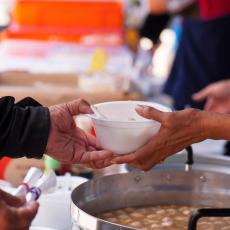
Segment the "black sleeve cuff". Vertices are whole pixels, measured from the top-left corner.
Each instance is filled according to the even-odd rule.
[[[16,158],[25,156],[28,158],[41,158],[45,151],[48,139],[50,126],[50,117],[48,108],[40,106],[40,104],[31,98],[27,98],[21,101],[16,104],[13,104],[14,100],[11,98],[9,96],[6,104],[4,107],[6,112],[0,121],[0,131],[2,132],[0,135],[0,156],[7,156],[12,158]]]
[[[29,158],[34,158],[41,159],[46,149],[49,134],[50,126],[50,117],[48,108],[44,107],[34,107],[32,108],[27,108],[32,110],[32,111],[29,124],[27,128],[28,128],[28,134],[31,133],[31,135],[29,135],[23,140],[22,141],[23,145],[22,146],[22,152],[24,152],[26,157]]]

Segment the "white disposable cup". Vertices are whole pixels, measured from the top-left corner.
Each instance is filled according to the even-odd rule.
[[[112,151],[116,154],[125,154],[130,153],[136,150],[148,142],[151,137],[159,131],[160,127],[160,123],[154,120],[146,119],[142,117],[136,113],[135,108],[138,105],[146,105],[157,109],[166,112],[171,112],[171,109],[158,103],[138,101],[115,101],[113,102],[107,102],[94,105],[106,118],[106,119],[95,116],[91,116],[95,129],[97,138],[103,148]]]

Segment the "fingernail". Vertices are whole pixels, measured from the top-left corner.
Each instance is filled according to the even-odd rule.
[[[138,110],[142,110],[147,106],[140,105],[138,105],[134,108]]]
[[[89,105],[84,102],[82,103],[81,103],[79,107],[80,111],[84,111],[88,112],[93,113],[93,112]]]

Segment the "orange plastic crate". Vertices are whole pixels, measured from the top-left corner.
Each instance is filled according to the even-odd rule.
[[[49,26],[56,26],[75,27],[82,28],[82,30],[89,28],[100,29],[102,28],[107,29],[117,29],[122,28],[123,24],[123,4],[118,0],[52,0],[17,0],[14,8],[12,13],[13,19],[15,23],[20,25]]]
[[[99,43],[113,45],[119,45],[123,43],[123,3],[119,0],[16,0],[12,13],[12,22],[3,36],[9,38],[26,39],[55,40],[75,42],[85,42],[91,35],[91,40],[95,38],[101,37]]]

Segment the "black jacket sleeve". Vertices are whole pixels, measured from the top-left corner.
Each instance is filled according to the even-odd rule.
[[[7,156],[13,158],[23,157],[24,156],[30,158],[41,158],[45,150],[47,144],[50,126],[50,117],[49,113],[48,108],[42,106],[37,102],[31,98],[28,97],[19,102],[15,104],[15,99],[12,97],[4,97],[0,99],[0,158]]]

